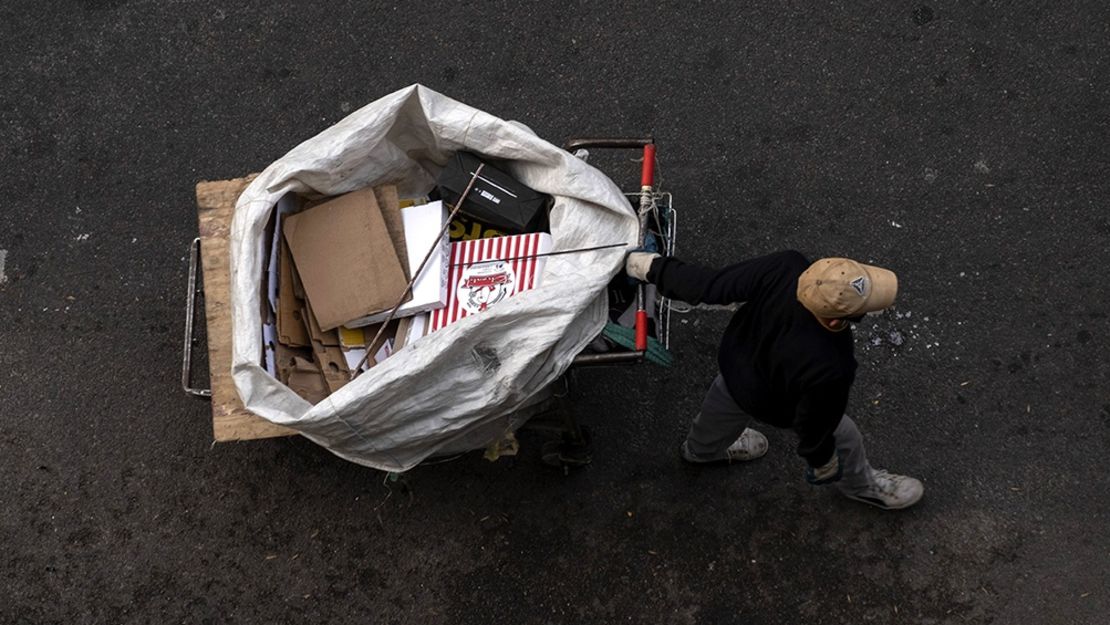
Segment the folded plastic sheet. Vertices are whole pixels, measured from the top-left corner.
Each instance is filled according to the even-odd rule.
[[[540,288],[514,295],[479,315],[471,316],[412,343],[314,406],[309,404],[262,368],[260,280],[264,272],[264,230],[279,199],[287,193],[331,196],[372,185],[396,182],[403,197],[429,193],[438,174],[454,151],[465,150],[508,161],[507,170],[525,185],[554,197],[550,223],[554,252],[636,241],[637,219],[616,185],[598,170],[538,137],[520,123],[502,120],[416,84],[375,101],[298,146],[263,171],[239,198],[232,223],[231,242],[233,381],[247,409],[270,421],[292,428],[344,459],[388,471],[403,471],[438,453],[483,447],[520,424],[509,416],[535,399],[568,368],[574,357],[601,331],[607,320],[606,285],[623,264],[624,247],[548,257]]]

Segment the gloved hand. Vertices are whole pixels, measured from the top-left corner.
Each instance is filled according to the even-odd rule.
[[[658,247],[658,243],[655,237],[652,233],[648,232],[645,237],[644,244],[642,247],[635,248],[628,253],[625,266],[626,272],[630,278],[643,282],[647,282],[647,274],[650,270],[652,262],[655,258],[659,258]]]
[[[626,272],[630,278],[643,282],[647,282],[647,275],[650,270],[652,263],[656,258],[660,258],[660,254],[655,253],[634,251],[627,254],[625,266]]]
[[[840,453],[838,449],[826,464],[818,467],[807,466],[805,472],[805,478],[808,483],[815,485],[826,485],[840,480],[843,474],[843,470],[840,461]]]

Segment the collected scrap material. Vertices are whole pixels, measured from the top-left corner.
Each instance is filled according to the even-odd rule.
[[[623,264],[624,250],[617,248],[546,258],[542,287],[492,306],[467,323],[455,323],[406,346],[321,401],[305,400],[263,368],[262,332],[265,290],[259,281],[266,273],[267,235],[277,201],[290,192],[303,197],[336,196],[367,187],[396,183],[400,197],[424,196],[433,189],[439,172],[457,151],[470,151],[498,163],[510,162],[513,177],[532,190],[554,196],[549,218],[550,234],[558,249],[584,248],[602,242],[635,242],[638,221],[618,188],[601,172],[527,130],[418,85],[389,95],[351,114],[346,119],[293,149],[259,175],[239,197],[230,230],[232,378],[246,409],[275,423],[289,427],[345,459],[386,471],[405,471],[431,455],[459,449],[482,449],[514,427],[510,415],[553,383],[606,324],[607,311],[602,293]],[[302,272],[306,295],[319,315],[307,274]],[[279,359],[278,370],[294,370]],[[309,378],[318,392],[319,378]]]
[[[273,223],[266,275],[269,314],[262,328],[267,371],[307,401],[316,403],[342,388],[350,380],[350,371],[359,365],[363,371],[392,354],[395,323],[374,346],[369,346],[362,329],[354,330],[341,326],[325,330],[317,318],[316,307],[321,293],[328,295],[341,289],[325,281],[348,271],[346,280],[358,283],[366,277],[351,267],[350,258],[360,259],[366,245],[388,245],[382,255],[396,254],[398,246],[403,252],[406,239],[396,188],[391,185],[382,185],[314,203],[290,193],[279,201]],[[356,228],[346,228],[349,224],[372,220],[379,211],[382,219],[377,237],[355,241],[354,236],[365,232]],[[299,257],[312,276],[306,288],[298,265],[294,262],[290,241],[294,241],[301,251]],[[337,213],[328,211],[337,206],[341,209],[333,227],[345,228],[339,237],[318,224],[325,217],[335,217]],[[437,230],[443,224],[440,217],[434,226]],[[334,271],[320,271],[325,266],[335,267]],[[378,332],[379,326],[370,326],[369,331]],[[446,268],[437,279],[445,280]]]

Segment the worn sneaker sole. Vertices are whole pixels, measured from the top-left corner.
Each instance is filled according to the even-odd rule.
[[[766,455],[768,448],[764,447],[761,453],[755,456],[747,458],[725,458],[709,460],[700,460],[689,457],[686,450],[685,444],[680,446],[679,454],[684,463],[697,466],[725,466],[735,464],[747,463],[758,459]]]
[[[925,491],[921,490],[913,497],[895,505],[891,505],[879,498],[855,495],[850,495],[842,493],[845,497],[854,501],[865,503],[884,510],[896,510],[908,508],[920,501]]]

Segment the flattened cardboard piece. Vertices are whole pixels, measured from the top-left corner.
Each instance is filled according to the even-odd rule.
[[[447,302],[447,278],[451,242],[443,228],[448,214],[441,200],[426,204],[413,206],[401,210],[404,226],[407,262],[413,275],[418,271],[427,256],[428,260],[413,283],[409,300],[399,307],[395,317],[400,318],[442,308]],[[389,316],[389,309],[347,322],[349,327],[360,327],[383,321]],[[433,250],[432,255],[428,257],[429,250]]]
[[[310,348],[302,347],[295,348],[286,346],[279,342],[275,346],[275,356],[278,380],[284,384],[289,385],[290,375],[295,367],[295,359],[299,358],[307,362],[311,362],[313,357]]]
[[[398,258],[402,261],[401,265],[407,282],[411,277],[411,272],[407,262],[404,262],[406,258],[405,232],[401,212],[400,201],[396,185],[382,185],[374,188],[375,197],[378,203],[386,227]]]
[[[313,360],[323,376],[330,393],[337,391],[349,381],[350,370],[340,344],[338,330],[321,331],[311,304],[307,304],[303,312],[308,321],[308,326],[312,344]]]
[[[406,333],[404,341],[404,345],[410,344],[427,334],[432,313],[425,313],[423,314],[410,317],[410,324]]]
[[[301,311],[304,305],[303,300],[297,297],[294,278],[296,273],[287,244],[283,239],[279,247],[279,279],[277,297],[278,308],[277,313],[278,341],[290,347],[303,347],[309,345],[309,338]]]
[[[337,346],[331,346],[325,347],[319,344],[314,344],[313,354],[315,363],[322,374],[330,393],[336,392],[350,381],[350,371],[343,350]]]
[[[314,363],[298,356],[293,358],[293,366],[291,367],[287,385],[296,393],[310,403],[315,405],[327,397],[330,393],[324,378],[319,369]]]
[[[408,336],[410,332],[413,321],[415,317],[408,317],[398,320],[394,341],[393,348],[394,353],[403,348],[408,342]]]
[[[325,346],[340,346],[339,334],[337,329],[325,331],[321,329],[316,317],[314,308],[306,301],[304,306],[301,311],[301,315],[306,321],[306,326],[308,334],[310,338],[310,343],[319,343]]]
[[[272,231],[269,235],[270,244],[266,275],[267,291],[267,297],[270,307],[270,312],[273,316],[277,315],[279,310],[278,299],[278,293],[280,281],[280,259],[282,254],[281,245],[284,241],[281,232],[281,227],[284,216],[296,211],[299,207],[300,201],[299,197],[293,193],[286,193],[278,202],[274,212]]]
[[[283,232],[317,321],[323,330],[331,330],[347,322],[392,307],[405,290],[407,283],[400,261],[394,249],[372,189],[364,189],[343,195],[286,218],[283,224]]]

